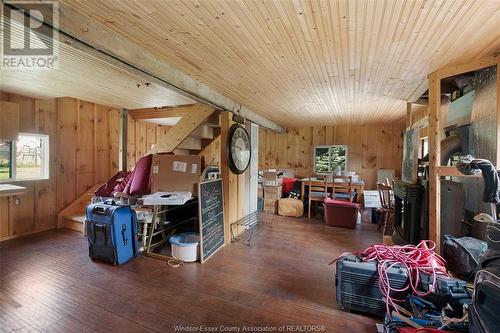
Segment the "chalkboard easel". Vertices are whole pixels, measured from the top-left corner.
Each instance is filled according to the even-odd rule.
[[[224,246],[224,222],[223,199],[223,188],[222,179],[218,179],[199,183],[198,187],[199,203],[200,257],[202,263],[209,258]]]

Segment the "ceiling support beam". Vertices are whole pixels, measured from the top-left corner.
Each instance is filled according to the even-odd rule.
[[[96,22],[60,2],[59,4],[59,39],[77,49],[116,66],[141,77],[147,82],[165,87],[183,95],[209,105],[216,109],[228,111],[238,114],[255,123],[266,128],[282,133],[286,131],[283,127],[255,113],[249,109],[219,93],[177,69],[129,39]],[[12,6],[23,10],[23,3],[10,3],[5,6]],[[52,22],[41,22],[51,29]],[[51,17],[51,15],[44,15],[44,17]]]
[[[135,120],[153,119],[162,118],[178,117],[182,117],[196,109],[196,104],[191,105],[172,107],[152,108],[134,109],[128,111],[129,116]]]

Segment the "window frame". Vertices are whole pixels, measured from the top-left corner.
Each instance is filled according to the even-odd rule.
[[[2,139],[2,141],[8,142],[10,145],[10,153],[9,166],[10,164],[9,173],[9,178],[5,179],[0,179],[0,183],[6,182],[10,182],[14,181],[15,171],[15,141],[11,140],[6,140]]]
[[[11,164],[10,172],[11,170],[10,178],[0,180],[0,183],[24,182],[27,181],[41,181],[50,179],[50,147],[49,135],[33,133],[19,133],[19,136],[24,136],[41,137],[43,141],[42,140],[41,161],[41,166],[40,177],[17,179],[17,141],[20,139],[14,140],[4,140],[10,142],[11,147],[10,166]]]
[[[348,158],[349,154],[348,145],[316,145],[315,147],[314,145],[313,160],[313,170],[314,174],[321,175],[331,175],[333,174],[335,170],[330,169],[331,165],[330,161],[331,157],[331,148],[334,147],[344,147],[345,151],[345,164],[343,169],[341,170],[343,171],[347,170],[348,162]],[[324,148],[328,148],[329,159],[328,168],[329,170],[326,172],[318,172],[316,169],[316,151],[319,147],[319,149]]]

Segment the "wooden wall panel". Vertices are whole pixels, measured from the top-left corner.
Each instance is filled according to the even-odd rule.
[[[313,150],[315,145],[331,144],[348,145],[348,169],[357,171],[365,181],[367,188],[375,188],[377,172],[378,169],[392,169],[396,170],[396,176],[400,175],[402,155],[402,134],[404,130],[404,123],[388,124],[353,126],[346,125],[336,126],[310,127],[291,129],[285,134],[280,134],[261,128],[259,135],[260,140],[259,147],[259,168],[293,168],[297,177],[307,177],[313,174]]]
[[[49,135],[49,153],[50,157],[49,168],[49,179],[34,182],[35,188],[35,230],[40,231],[55,228],[57,224],[57,158],[57,152],[62,150],[57,148],[57,131],[58,133],[57,108],[56,101],[52,99],[48,100],[35,100],[35,106],[37,129],[37,133]]]
[[[157,125],[151,123],[147,123],[146,126],[146,153],[150,151],[153,145],[157,143],[157,138],[156,133]]]
[[[94,178],[95,182],[104,182],[108,179],[111,172],[110,168],[111,164],[110,159],[111,150],[110,135],[110,128],[111,108],[106,106],[96,105],[94,109],[94,124],[95,128],[94,133],[94,142],[95,146],[94,153],[94,170],[95,176]],[[119,139],[118,135],[115,139]],[[91,187],[96,183],[92,183]]]
[[[116,174],[119,170],[120,166],[119,160],[120,148],[120,132],[121,114],[121,110],[110,108],[109,111],[109,170],[109,174],[112,175]]]
[[[286,135],[287,140],[286,151],[286,162],[287,168],[297,168],[299,167],[298,163],[299,159],[299,139],[300,135],[297,129],[290,129]],[[259,163],[259,168],[261,165]],[[262,132],[262,130],[259,131]],[[260,154],[260,149],[259,152]]]
[[[11,200],[7,197],[0,197],[0,240],[4,238],[10,237],[9,236],[10,232],[9,227],[9,200]]]
[[[42,100],[8,93],[0,92],[0,99],[20,104],[20,126],[22,132],[44,134],[49,136],[49,179],[20,182],[15,183],[28,188],[28,193],[18,196],[19,202],[5,198],[0,199],[0,222],[0,241],[57,227],[57,215],[59,211],[70,203],[79,195],[79,191],[106,179],[117,169],[118,161],[119,123],[120,111],[106,107],[71,98],[48,99]],[[11,208],[13,212],[12,229],[5,225],[8,209],[4,211],[4,207]],[[110,118],[115,120],[116,124],[111,124]]]
[[[136,142],[136,128],[135,124],[136,122],[130,117],[128,117],[127,122],[127,170],[129,171],[133,169],[135,165],[136,157],[136,151],[137,147]]]
[[[19,117],[19,131],[22,133],[32,133],[36,132],[35,109],[35,100],[31,98],[26,98],[22,96],[14,94],[9,94],[9,101],[18,104],[20,112]]]
[[[137,160],[143,156],[147,153],[147,122],[137,121],[135,123],[135,130],[136,160]],[[135,166],[135,161],[134,164]]]
[[[130,116],[128,120],[127,156],[127,162],[128,170],[132,170],[135,165],[135,162],[140,158],[150,152],[152,146],[163,140],[167,133],[171,127],[159,125],[142,121],[133,120]]]
[[[206,166],[210,164],[216,164],[220,165],[221,159],[221,140],[220,136],[219,136],[208,144],[203,150],[200,154],[203,158]]]
[[[77,144],[76,148],[77,154],[77,189],[76,196],[84,192],[94,185],[95,185],[95,151],[96,147],[95,142],[95,136],[96,138],[94,115],[95,117],[95,104],[83,101],[79,101],[78,113],[77,136]]]
[[[267,144],[266,139],[268,131],[262,130],[260,130],[259,133],[259,150],[258,148],[259,156],[259,166],[265,166],[265,151]]]
[[[311,174],[311,166],[313,160],[311,142],[312,144],[312,128],[308,127],[306,128],[299,128],[298,131],[299,135],[298,142],[299,151],[298,152],[298,160],[296,164],[299,167],[295,170],[299,174],[304,175],[304,177],[309,177]]]
[[[35,187],[32,182],[19,182],[18,185],[28,188],[25,194],[18,197],[18,202],[13,202],[13,218],[15,222],[13,229],[13,236],[15,236],[35,232],[35,195],[34,191]]]
[[[73,98],[61,98],[57,100],[58,116],[58,124],[57,147],[65,147],[58,154],[58,172],[57,176],[58,210],[62,209],[68,205],[76,198],[77,180],[76,150],[77,144],[77,115],[78,101]],[[70,147],[76,147],[73,149],[67,149]]]
[[[9,102],[5,100],[0,100],[0,138],[7,140],[15,140],[19,133],[19,121],[20,115],[19,105],[15,103]]]

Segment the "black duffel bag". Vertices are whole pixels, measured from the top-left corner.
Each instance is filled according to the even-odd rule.
[[[473,281],[476,273],[480,268],[480,263],[483,256],[484,256],[487,249],[487,242],[471,237],[455,237],[445,234],[442,248],[443,256],[448,265],[448,269],[454,274],[460,278],[467,281]]]

